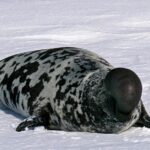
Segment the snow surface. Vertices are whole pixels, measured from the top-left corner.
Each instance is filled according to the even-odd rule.
[[[21,52],[39,49],[66,46],[72,46],[84,48],[96,52],[108,60],[113,65],[117,67],[126,67],[135,71],[141,78],[143,85],[143,93],[142,98],[148,112],[150,112],[150,103],[149,99],[150,87],[150,11],[150,0],[69,0],[0,0],[0,59],[4,58],[10,55]],[[23,118],[0,105],[0,150],[52,150],[123,150],[148,150],[150,146],[150,129],[144,128],[132,128],[125,132],[120,134],[106,134],[84,133],[74,132],[52,131],[47,131],[42,128],[44,127],[37,128],[33,131],[26,131],[19,133],[15,131],[15,127]]]

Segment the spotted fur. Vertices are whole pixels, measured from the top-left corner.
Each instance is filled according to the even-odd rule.
[[[21,123],[18,129],[18,131],[26,126],[31,127],[37,125],[43,125],[49,129],[65,130],[70,131],[85,131],[92,132],[113,133],[117,133],[125,130],[131,127],[139,119],[141,111],[141,101],[132,113],[129,120],[125,122],[121,122],[116,118],[114,109],[115,103],[107,93],[103,81],[108,72],[114,68],[105,60],[101,57],[91,52],[82,49],[70,47],[62,47],[64,48],[47,49],[23,53],[11,56],[0,61],[0,99],[4,105],[26,117],[33,116],[32,121],[26,120]]]

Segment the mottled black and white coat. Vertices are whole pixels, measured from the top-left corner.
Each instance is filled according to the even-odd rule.
[[[33,117],[30,119],[26,119],[18,126],[17,131],[23,130],[27,127],[32,127],[40,125],[44,125],[47,129],[51,129],[71,131],[85,131],[90,132],[113,133],[117,133],[126,130],[135,124],[139,120],[141,113],[142,105],[141,100],[132,113],[130,119],[124,122],[120,121],[115,115],[114,108],[114,102],[107,93],[103,81],[109,71],[114,68],[105,60],[99,56],[91,52],[82,49],[70,47],[62,47],[64,48],[47,49],[23,53],[11,56],[0,61],[0,101],[12,110],[26,117]]]

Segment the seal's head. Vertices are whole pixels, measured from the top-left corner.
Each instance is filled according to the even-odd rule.
[[[142,85],[140,80],[138,76],[132,71],[128,69],[122,68],[118,68],[111,70],[107,75],[104,81],[105,83],[106,89],[110,96],[115,100],[116,106],[116,114],[117,118],[121,121],[126,121],[129,115],[135,108],[138,104],[141,98],[142,90]]]

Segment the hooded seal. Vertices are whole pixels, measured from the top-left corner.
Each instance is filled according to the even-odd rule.
[[[16,131],[22,131],[28,128],[33,128],[37,126],[43,126],[47,129],[55,130],[76,131],[94,132],[103,133],[118,133],[126,130],[135,125],[138,126],[143,126],[150,127],[150,120],[148,115],[141,100],[142,86],[140,79],[133,71],[123,68],[115,68],[104,59],[96,54],[83,49],[71,47],[62,47],[60,48],[48,49],[40,50],[13,55],[0,61],[0,101],[6,106],[12,110],[26,117],[27,118],[20,123],[16,129]]]

